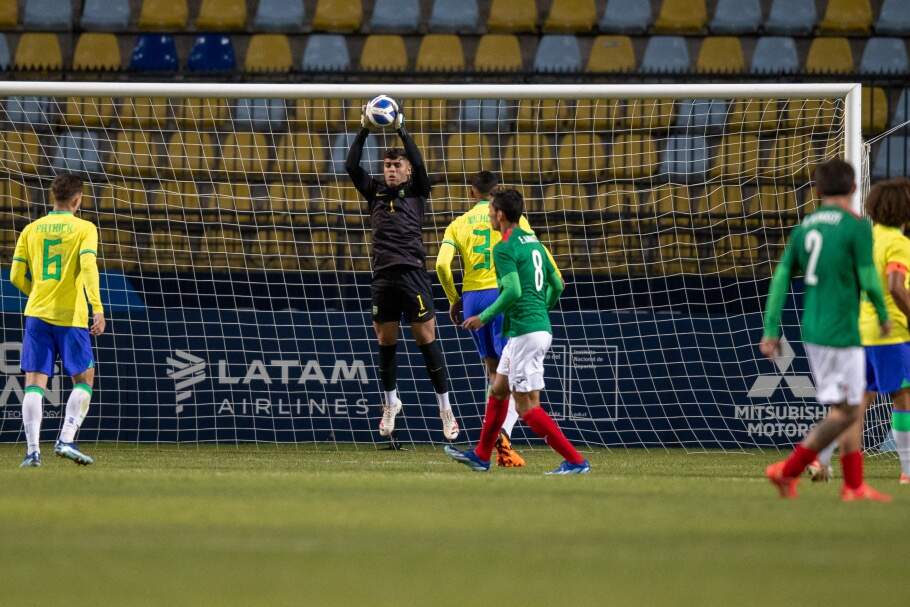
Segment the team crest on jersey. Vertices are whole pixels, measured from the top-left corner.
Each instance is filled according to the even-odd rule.
[[[406,190],[403,189],[399,190],[398,196],[401,198],[404,198],[405,196],[405,191]]]

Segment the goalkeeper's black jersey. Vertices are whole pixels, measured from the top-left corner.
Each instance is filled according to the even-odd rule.
[[[383,181],[375,179],[360,166],[363,147],[369,131],[362,128],[352,144],[346,160],[346,169],[354,185],[367,202],[371,218],[372,238],[372,263],[374,272],[394,266],[424,267],[426,254],[422,238],[422,228],[425,208],[431,187],[422,155],[406,130],[402,127],[399,132],[407,156],[412,166],[411,180],[395,188],[388,187]]]

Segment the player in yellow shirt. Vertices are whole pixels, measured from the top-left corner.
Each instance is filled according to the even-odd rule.
[[[94,224],[74,216],[82,202],[82,180],[75,175],[66,174],[55,177],[51,187],[55,207],[48,215],[28,224],[18,238],[10,272],[10,281],[28,297],[20,368],[26,374],[22,416],[27,442],[27,454],[20,467],[37,467],[41,465],[39,440],[44,392],[59,355],[64,372],[73,378],[74,387],[67,401],[63,425],[55,447],[55,454],[82,465],[93,464],[93,459],[79,450],[74,438],[88,411],[94,376],[94,362],[89,336],[102,334],[106,325],[100,294],[97,264],[98,232]],[[87,298],[92,307],[92,324],[89,330]]]

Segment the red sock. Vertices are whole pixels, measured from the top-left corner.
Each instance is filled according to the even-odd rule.
[[[489,461],[501,428],[507,415],[509,403],[508,398],[500,400],[491,395],[488,400],[479,441],[474,451],[479,458],[485,461]]]
[[[808,465],[814,461],[817,457],[817,452],[807,448],[802,443],[796,446],[793,452],[786,461],[783,470],[783,477],[796,478],[800,476]]]
[[[841,455],[841,462],[845,486],[851,489],[858,489],[863,483],[863,457],[861,451],[856,451]]]
[[[572,464],[580,464],[585,460],[571,444],[553,420],[541,407],[537,406],[525,413],[522,418],[537,435],[543,437],[551,448],[556,451]]]

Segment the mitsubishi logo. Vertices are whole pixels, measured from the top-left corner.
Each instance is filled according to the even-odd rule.
[[[795,357],[794,351],[784,336],[779,342],[779,355],[774,359],[778,373],[771,375],[761,375],[757,377],[748,393],[748,398],[770,398],[780,385],[781,381],[785,382],[790,391],[795,398],[813,398],[817,392],[810,378],[803,375],[790,375],[786,374],[789,370]]]
[[[176,350],[173,357],[169,356],[165,359],[168,365],[167,375],[175,381],[176,401],[176,412],[179,416],[185,406],[181,403],[192,396],[192,392],[188,389],[206,379],[206,360],[184,351]]]

